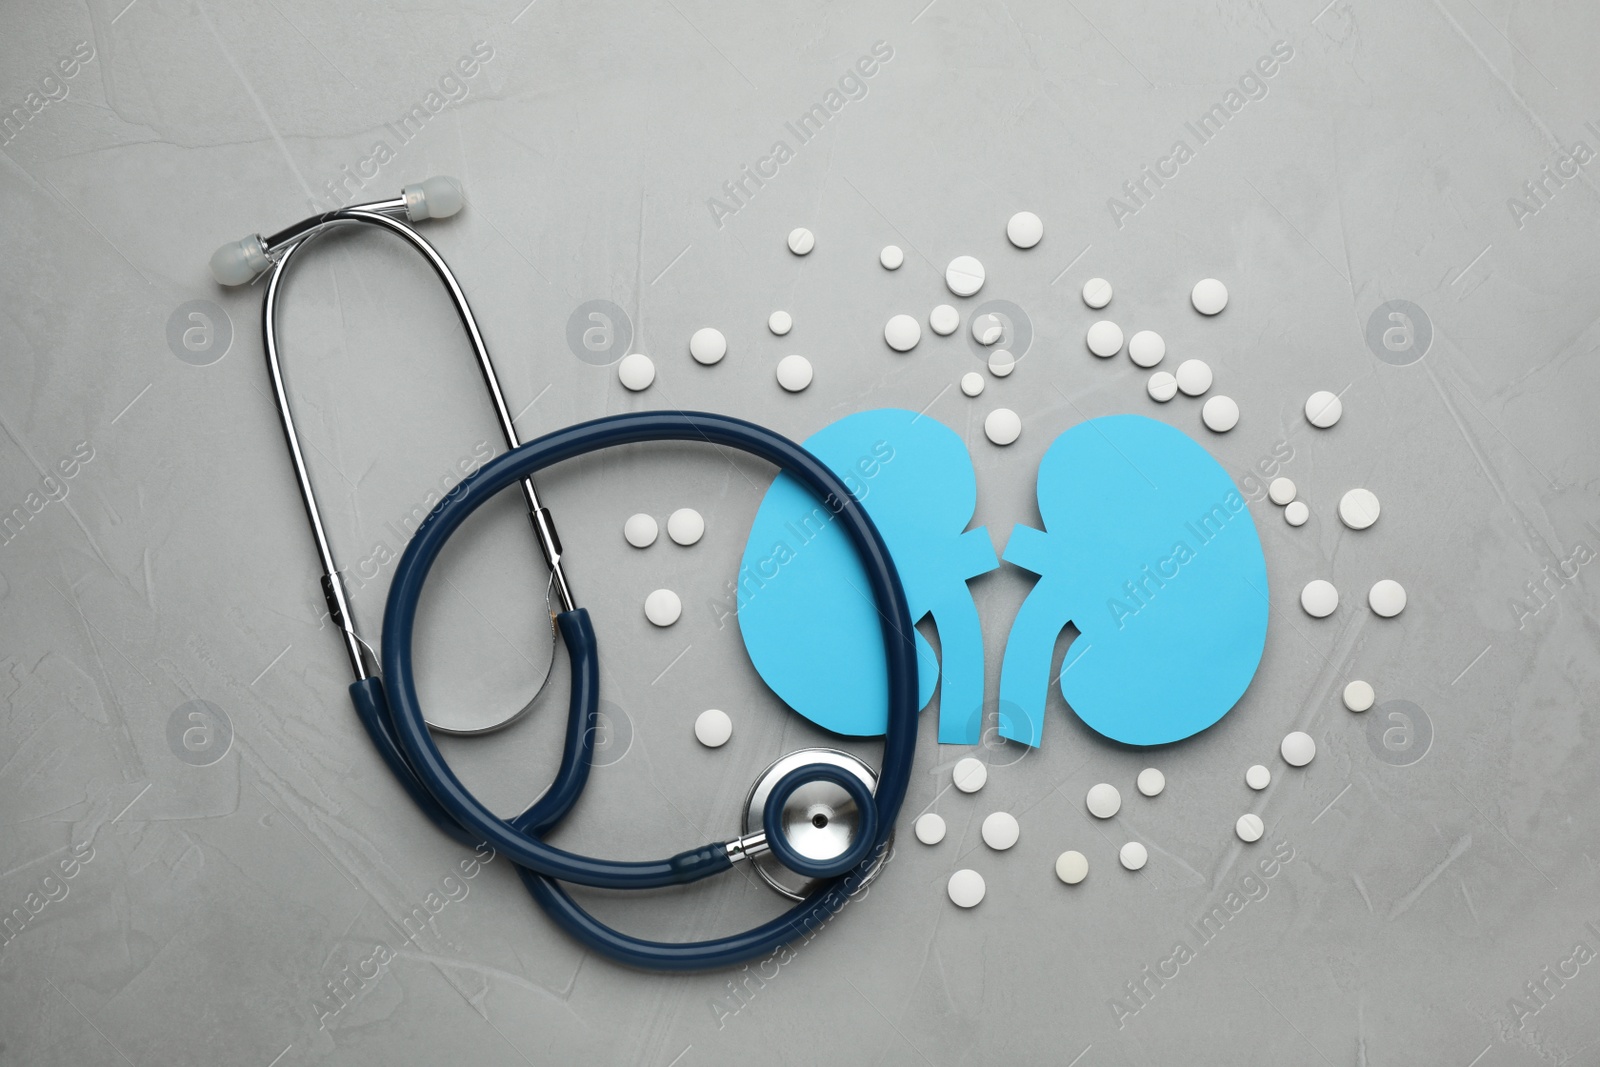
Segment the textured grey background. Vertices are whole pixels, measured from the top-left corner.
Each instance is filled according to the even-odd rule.
[[[481,3],[354,6],[98,1],[12,6],[0,50],[0,107],[25,109],[0,152],[6,254],[0,264],[0,513],[29,515],[0,547],[0,912],[27,916],[0,949],[0,1062],[26,1064],[727,1063],[1512,1064],[1600,1062],[1595,694],[1595,523],[1596,188],[1589,171],[1524,190],[1600,127],[1593,4],[1476,0],[1114,4],[944,0],[848,5]],[[534,909],[502,859],[461,881],[463,854],[413,812],[355,723],[260,360],[259,290],[220,291],[204,268],[219,242],[299,219],[382,138],[395,148],[364,199],[437,172],[462,178],[470,207],[427,231],[463,276],[526,435],[605,413],[681,404],[749,416],[798,437],[866,405],[920,408],[967,437],[979,472],[978,522],[1002,545],[1013,522],[1034,522],[1033,470],[1052,437],[1088,416],[1135,410],[1182,426],[1241,479],[1284,442],[1313,520],[1292,531],[1269,503],[1253,503],[1272,578],[1273,626],[1255,685],[1217,728],[1152,755],[1091,737],[1053,695],[1043,748],[984,747],[991,783],[975,797],[944,791],[958,752],[923,734],[907,815],[931,806],[951,822],[938,848],[902,838],[884,879],[795,955],[737,974],[658,978],[585,956]],[[780,752],[822,736],[777,706],[714,611],[770,472],[699,448],[608,453],[544,479],[606,651],[607,759],[559,843],[638,858],[729,834],[751,776]],[[286,360],[344,565],[400,549],[390,527],[495,432],[449,308],[420,263],[381,238],[347,234],[310,253],[287,293]],[[435,702],[519,704],[550,659],[538,623],[543,577],[513,500],[461,535],[428,607],[425,685]],[[895,356],[880,341],[885,319],[946,301],[941,265],[964,253],[989,266],[983,295],[1025,307],[1038,337],[1016,373],[969,402],[952,385],[975,361],[959,336]],[[1167,336],[1170,362],[1201,355],[1244,412],[1235,432],[1208,435],[1192,400],[1156,407],[1132,364],[1088,357],[1078,285],[1094,274],[1114,281],[1113,319]],[[472,784],[507,810],[530,800],[552,772],[566,679],[560,667],[532,716],[502,736],[446,746]],[[708,936],[774,913],[772,894],[739,874],[634,901],[586,893],[606,918],[665,939]],[[894,56],[795,158],[719,227],[707,203],[880,40]],[[1294,58],[1120,228],[1107,204],[1282,39]],[[592,298],[617,302],[660,376],[641,396],[567,350],[567,317]],[[1420,709],[1434,736],[1392,753],[1337,702],[1351,676]],[[1424,308],[1436,336],[1421,362],[1389,366],[1364,341],[1369,316],[1395,298]],[[630,512],[704,512],[703,543],[631,551],[619,534]],[[1009,566],[975,583],[992,667],[1029,579]],[[409,144],[388,132],[480,41],[493,54]],[[1209,944],[1191,930],[1276,844],[1288,861]],[[1383,520],[1356,536],[1333,518],[1338,494],[1360,483],[1379,493]],[[1315,575],[1336,581],[1346,605],[1322,622],[1298,611],[1298,588]],[[712,753],[692,740],[693,716],[713,705],[735,715],[734,742]],[[1345,419],[1330,433],[1307,428],[1299,405],[1318,388],[1343,391]],[[1365,610],[1366,586],[1386,575],[1407,585],[1411,606],[1393,622]],[[971,913],[950,906],[943,883],[961,865],[984,872],[989,898]],[[1214,321],[1187,308],[1189,285],[1207,274],[1227,280],[1233,303]],[[709,322],[729,335],[729,358],[710,370],[688,360],[687,336]],[[982,438],[982,414],[1001,403],[1022,414],[1023,439],[1002,451]],[[789,351],[811,357],[817,382],[798,397],[777,390],[771,368]],[[94,55],[33,114],[27,97],[81,41]],[[684,595],[682,622],[652,630],[639,605],[657,584]],[[1025,207],[1046,220],[1044,243],[1023,253],[1004,242],[1004,220]],[[1017,812],[1022,841],[999,855],[978,840],[983,814]],[[1092,825],[1081,798],[1100,779],[1123,788],[1123,814]],[[1275,755],[1287,730],[1312,732],[1320,756],[1293,773]],[[1089,880],[1063,888],[1051,861],[1069,846],[1090,856]],[[389,565],[356,598],[362,632],[375,632]],[[1153,762],[1170,784],[1153,802],[1132,792],[1134,773]],[[1151,846],[1144,872],[1121,871],[1114,849],[1132,837]],[[819,234],[812,256],[790,257],[782,236],[802,223]],[[1194,955],[1163,985],[1146,979],[1182,940]],[[1231,825],[1254,807],[1269,836],[1245,849]],[[1259,760],[1278,776],[1259,798],[1241,780]],[[399,925],[433,893],[438,914],[419,932]],[[798,324],[781,340],[763,325],[778,306]],[[896,274],[875,263],[891,241],[908,252]]]

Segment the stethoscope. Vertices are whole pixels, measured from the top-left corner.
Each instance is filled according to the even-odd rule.
[[[418,807],[443,831],[469,848],[487,844],[514,861],[529,892],[552,919],[588,948],[626,964],[652,970],[684,971],[715,968],[756,959],[818,929],[879,872],[910,779],[918,717],[916,655],[907,601],[889,551],[865,511],[831,469],[788,438],[743,420],[711,413],[658,411],[613,415],[568,427],[520,444],[482,336],[457,280],[435,248],[408,223],[455,214],[463,198],[452,179],[435,178],[405,188],[400,197],[328,211],[265,238],[255,234],[220,248],[210,262],[220,284],[241,285],[270,270],[263,306],[263,339],[280,419],[323,572],[321,584],[331,620],[339,632],[355,679],[348,690],[360,719],[385,762]],[[565,575],[560,539],[531,477],[549,465],[619,445],[665,441],[699,442],[740,450],[772,463],[822,500],[850,538],[863,564],[879,614],[888,674],[888,714],[881,771],[840,750],[813,748],[789,753],[765,769],[746,798],[741,835],[654,861],[614,861],[566,851],[541,839],[571,811],[588,780],[598,723],[599,675],[596,637],[586,610],[577,606]],[[363,223],[398,235],[427,259],[449,293],[475,352],[509,449],[464,479],[428,515],[401,556],[387,597],[379,656],[357,635],[344,583],[336,565],[299,443],[280,366],[275,325],[285,268],[311,237],[342,223]],[[520,485],[560,608],[553,619],[568,652],[572,683],[561,762],[552,784],[531,807],[511,819],[495,816],[455,775],[436,744],[417,694],[411,656],[418,605],[427,576],[448,539],[473,512],[513,484]],[[644,940],[605,925],[577,904],[561,883],[638,890],[690,883],[731,868],[748,860],[769,885],[798,902],[784,914],[739,934],[694,943]]]

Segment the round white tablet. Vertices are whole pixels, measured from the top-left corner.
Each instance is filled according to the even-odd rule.
[[[953,873],[949,880],[947,890],[951,901],[962,908],[973,908],[984,899],[986,888],[984,880],[978,872],[970,869],[963,869]]]
[[[880,263],[886,270],[896,270],[904,263],[904,253],[897,245],[887,245],[880,252]]]
[[[989,413],[985,420],[984,428],[987,436],[995,445],[1007,446],[1015,442],[1020,435],[1022,425],[1020,417],[1009,408],[997,408]]]
[[[937,305],[930,313],[929,322],[932,331],[941,336],[947,336],[955,331],[959,325],[959,313],[955,307],[947,304]]]
[[[985,270],[980,261],[970,256],[958,256],[948,264],[945,276],[947,285],[951,292],[962,297],[971,296],[980,290],[985,280]]]
[[[1305,524],[1309,517],[1309,506],[1302,501],[1296,500],[1286,506],[1284,513],[1285,520],[1289,525],[1297,527]]]
[[[691,508],[680,508],[671,513],[667,521],[667,531],[671,540],[682,546],[689,546],[698,542],[705,532],[705,521],[699,512]]]
[[[793,319],[789,312],[781,310],[772,312],[769,316],[768,323],[769,330],[774,334],[780,336],[788,334],[793,326]]]
[[[681,601],[676,593],[668,589],[657,589],[649,594],[645,601],[645,613],[648,620],[653,624],[660,627],[670,626],[678,620],[681,614]]]
[[[1266,766],[1257,764],[1247,769],[1245,776],[1245,780],[1248,787],[1257,791],[1264,789],[1271,783],[1271,772]]]
[[[1137,871],[1147,864],[1148,852],[1145,846],[1138,842],[1128,842],[1122,846],[1119,852],[1119,860],[1124,867],[1131,871]]]
[[[937,844],[943,840],[946,834],[946,823],[942,816],[935,813],[929,812],[918,817],[914,824],[914,833],[918,840],[924,844],[931,845]]]
[[[623,358],[618,365],[618,377],[623,387],[636,392],[648,388],[654,381],[656,368],[650,357],[642,353],[631,353]]]
[[[787,242],[790,251],[797,255],[802,256],[806,255],[814,248],[815,242],[814,234],[808,229],[801,226],[792,230],[788,235]]]
[[[1154,797],[1158,795],[1164,790],[1165,784],[1164,774],[1157,768],[1146,768],[1139,773],[1136,780],[1136,784],[1140,793],[1147,797]]]
[[[1343,691],[1343,703],[1349,711],[1359,713],[1369,710],[1375,702],[1375,692],[1371,684],[1363,680],[1355,680],[1347,684]]]
[[[781,359],[776,368],[776,378],[782,388],[790,392],[798,392],[807,388],[812,382],[814,373],[812,364],[806,357],[796,354],[792,354]]]
[[[1012,244],[1021,249],[1033,248],[1042,239],[1043,230],[1042,220],[1033,212],[1023,211],[1012,215],[1007,224],[1007,237]]]
[[[1191,292],[1191,301],[1196,310],[1208,316],[1217,314],[1225,308],[1228,298],[1228,293],[1224,284],[1217,279],[1207,278],[1196,283]]]
[[[1094,309],[1104,308],[1110,301],[1113,295],[1112,287],[1108,281],[1102,278],[1092,278],[1085,282],[1082,288],[1082,299],[1087,306]]]
[[[1338,604],[1338,593],[1336,588],[1327,580],[1317,579],[1306,584],[1301,593],[1301,604],[1306,613],[1314,617],[1325,617],[1333,613]]]
[[[1286,477],[1277,477],[1269,484],[1268,494],[1273,503],[1282,506],[1286,505],[1293,501],[1297,494],[1297,488],[1294,482]]]
[[[1354,530],[1364,530],[1376,522],[1380,513],[1380,505],[1377,497],[1369,490],[1362,488],[1348,490],[1341,498],[1338,509],[1341,521],[1348,527]]]
[[[1295,731],[1285,736],[1281,743],[1280,750],[1283,759],[1292,766],[1301,767],[1310,763],[1316,754],[1316,745],[1311,736],[1305,732]]]
[[[705,327],[695,331],[690,340],[690,351],[693,358],[702,365],[714,365],[723,359],[727,350],[726,337],[718,330],[711,327]]]
[[[624,535],[629,544],[637,548],[646,548],[653,544],[657,538],[659,530],[657,522],[651,515],[638,513],[629,517],[625,522]]]
[[[992,813],[984,819],[981,829],[982,838],[987,845],[996,850],[1006,850],[1013,846],[1018,840],[1020,829],[1017,819],[1008,812],[1001,811]]]
[[[1150,376],[1147,382],[1147,391],[1151,398],[1158,402],[1163,403],[1171,400],[1176,394],[1178,390],[1177,378],[1171,373],[1164,371],[1158,371]]]
[[[721,747],[730,739],[732,731],[732,721],[725,711],[717,709],[707,709],[697,717],[694,728],[696,737],[703,745],[713,748]]]
[[[1119,791],[1113,786],[1107,783],[1099,783],[1089,789],[1086,796],[1086,805],[1091,814],[1101,819],[1111,818],[1120,810],[1121,800]]]
[[[1100,320],[1091,325],[1086,334],[1086,343],[1090,351],[1095,355],[1102,358],[1109,358],[1121,350],[1123,343],[1123,332],[1117,324],[1108,320]]]
[[[1222,433],[1230,431],[1237,425],[1240,413],[1237,403],[1230,397],[1223,395],[1216,395],[1206,401],[1202,410],[1202,418],[1205,425],[1214,432]]]
[[[1003,349],[996,349],[991,352],[987,362],[989,371],[995,376],[1002,378],[1009,376],[1015,368],[1016,364],[1015,358],[1009,350]]]
[[[1386,618],[1396,616],[1405,608],[1407,600],[1405,589],[1399,583],[1391,579],[1383,579],[1374,584],[1369,591],[1369,605],[1376,614]]]
[[[987,346],[997,342],[1004,336],[1004,325],[997,315],[986,313],[974,317],[971,322],[971,330],[974,338],[979,344]]]
[[[1235,829],[1238,836],[1243,842],[1252,843],[1258,841],[1264,835],[1264,821],[1257,815],[1253,813],[1248,813],[1239,817],[1236,823]]]
[[[1328,428],[1338,422],[1342,414],[1342,403],[1337,395],[1328,391],[1317,391],[1308,398],[1305,404],[1305,416],[1312,425],[1319,428]]]
[[[983,392],[986,384],[982,375],[976,372],[966,372],[960,380],[960,388],[967,397],[977,397]]]
[[[884,337],[890,347],[899,352],[905,352],[915,347],[921,338],[921,329],[916,319],[909,315],[899,314],[890,318],[884,329]]]
[[[1208,364],[1198,359],[1189,359],[1177,366],[1176,379],[1179,390],[1189,396],[1200,396],[1210,389],[1213,381],[1213,374]]]
[[[1128,341],[1128,352],[1131,359],[1136,365],[1145,368],[1154,367],[1162,361],[1166,351],[1164,341],[1159,334],[1148,330],[1142,330],[1133,334]]]
[[[958,790],[965,793],[974,793],[983,787],[987,779],[987,766],[975,757],[965,757],[958,761],[953,768],[953,783]]]
[[[1057,859],[1055,865],[1055,871],[1058,877],[1062,882],[1070,885],[1082,882],[1088,873],[1088,863],[1086,858],[1081,852],[1070,850],[1061,854]]]

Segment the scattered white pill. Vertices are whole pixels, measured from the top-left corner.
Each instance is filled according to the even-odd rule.
[[[1289,525],[1297,527],[1304,525],[1309,519],[1309,507],[1304,501],[1295,500],[1286,506],[1284,514],[1285,520]]]
[[[1119,852],[1119,859],[1122,865],[1129,871],[1137,871],[1147,864],[1148,852],[1145,846],[1138,842],[1128,842],[1122,846]]]
[[[1252,843],[1258,841],[1264,835],[1264,824],[1262,819],[1254,813],[1248,813],[1239,817],[1236,823],[1235,829],[1238,836],[1243,842]]]
[[[1165,784],[1164,774],[1157,768],[1146,768],[1139,773],[1136,780],[1136,784],[1140,793],[1147,797],[1154,797],[1158,795],[1164,790]]]
[[[727,342],[725,337],[717,328],[705,327],[695,331],[690,340],[690,351],[693,358],[702,365],[714,365],[723,359],[727,350]]]
[[[958,256],[948,264],[945,275],[947,286],[954,295],[965,297],[973,295],[981,289],[985,280],[985,270],[980,261],[970,256]]]
[[[774,334],[780,336],[788,335],[793,326],[793,319],[789,312],[778,310],[769,315],[768,324],[769,330]]]
[[[1292,766],[1301,767],[1310,763],[1316,754],[1316,745],[1311,736],[1305,732],[1295,731],[1285,736],[1281,743],[1280,750],[1283,759]]]
[[[947,891],[952,902],[963,908],[973,908],[983,900],[986,889],[985,881],[978,872],[970,869],[963,869],[953,873],[948,882]]]
[[[987,362],[989,370],[994,376],[1002,378],[1009,376],[1015,368],[1016,364],[1015,358],[1009,350],[1003,349],[995,349],[990,355]]]
[[[1202,418],[1206,426],[1214,432],[1222,433],[1230,431],[1237,425],[1240,413],[1237,403],[1230,397],[1223,395],[1217,395],[1208,399],[1202,408]]]
[[[1165,356],[1165,344],[1161,336],[1153,331],[1142,330],[1133,334],[1128,341],[1128,354],[1134,363],[1143,368],[1150,368],[1159,364]]]
[[[909,351],[917,345],[921,337],[921,329],[918,321],[909,315],[899,314],[890,318],[884,329],[884,337],[889,346],[896,351],[901,352]]]
[[[1257,764],[1247,769],[1245,776],[1246,785],[1253,790],[1259,791],[1265,789],[1271,782],[1271,771],[1263,765]]]
[[[1269,484],[1268,494],[1273,503],[1281,506],[1285,506],[1293,501],[1297,494],[1297,488],[1294,482],[1286,477],[1277,477]]]
[[[1021,249],[1029,249],[1038,244],[1042,237],[1043,231],[1042,220],[1033,212],[1023,211],[1012,215],[1007,224],[1007,237],[1014,246]]]
[[[1343,703],[1349,711],[1359,713],[1369,710],[1375,702],[1375,691],[1371,684],[1363,680],[1355,680],[1347,684],[1343,691]]]
[[[1102,358],[1109,358],[1121,350],[1123,343],[1123,332],[1117,324],[1108,320],[1100,320],[1091,325],[1086,334],[1086,343],[1090,351],[1095,355]]]
[[[973,757],[964,757],[956,763],[953,770],[953,783],[957,789],[965,793],[974,793],[983,787],[987,779],[987,766],[980,760]]]
[[[897,245],[887,245],[880,252],[880,265],[886,269],[892,271],[899,269],[904,261],[904,253]]]
[[[803,256],[813,250],[815,243],[814,233],[805,227],[797,227],[790,232],[787,239],[789,250],[796,255]]]
[[[1086,796],[1086,805],[1091,814],[1100,819],[1112,818],[1120,809],[1121,803],[1120,791],[1108,783],[1099,783],[1089,789]]]
[[[960,380],[960,388],[967,397],[977,397],[983,392],[986,384],[982,375],[976,372],[966,372]]]
[[[1341,521],[1352,530],[1363,530],[1373,525],[1378,519],[1380,512],[1380,505],[1377,497],[1369,490],[1362,488],[1348,490],[1341,498],[1338,509]]]
[[[681,600],[675,592],[667,589],[657,589],[649,594],[645,601],[645,613],[648,620],[659,628],[673,625],[681,615]]]
[[[1305,403],[1305,416],[1312,425],[1319,428],[1328,428],[1338,422],[1342,414],[1342,403],[1337,395],[1328,391],[1319,391],[1312,394]]]
[[[689,546],[698,542],[705,532],[705,521],[699,512],[691,508],[680,508],[671,513],[667,521],[667,531],[671,540],[682,546]]]
[[[654,381],[656,370],[653,360],[643,353],[631,353],[623,358],[618,365],[618,376],[622,385],[629,390],[637,392],[648,388]]]
[[[722,747],[730,738],[732,731],[732,722],[727,713],[719,709],[707,709],[697,717],[694,729],[697,738],[704,746],[712,748]]]
[[[648,514],[638,513],[627,518],[624,527],[624,536],[629,544],[637,548],[646,548],[653,544],[658,536],[659,528],[656,519]]]
[[[937,813],[928,812],[915,819],[914,828],[915,835],[919,841],[927,845],[935,845],[942,841],[946,834],[946,821]]]
[[[1176,372],[1176,379],[1178,387],[1186,396],[1200,396],[1209,390],[1213,381],[1213,373],[1208,364],[1198,359],[1189,359],[1180,364]]]
[[[1405,608],[1407,600],[1405,589],[1399,583],[1391,579],[1383,579],[1374,584],[1369,591],[1369,605],[1376,614],[1386,618],[1396,616]]]
[[[1021,418],[1009,408],[997,408],[989,413],[985,420],[984,428],[987,437],[996,445],[1007,446],[1015,442],[1020,435],[1022,427]]]
[[[959,313],[955,307],[947,304],[942,304],[937,306],[930,312],[929,323],[933,332],[941,336],[947,336],[955,331],[959,325]]]
[[[1020,829],[1017,819],[1008,812],[993,812],[985,818],[981,828],[981,834],[984,841],[991,848],[997,850],[1006,850],[1013,846],[1018,840]]]
[[[790,392],[798,392],[804,390],[812,383],[814,372],[812,364],[806,357],[796,354],[791,354],[780,360],[776,368],[776,378],[782,388]]]
[[[1177,378],[1171,373],[1164,371],[1158,371],[1150,376],[1147,382],[1147,391],[1151,398],[1158,402],[1163,403],[1170,401],[1176,394],[1178,390]]]
[[[979,344],[987,346],[997,343],[1004,335],[1004,325],[997,315],[986,313],[973,317],[971,324],[971,330],[974,338]]]
[[[1217,279],[1207,278],[1196,283],[1191,292],[1191,301],[1196,310],[1208,316],[1218,314],[1225,308],[1228,298],[1228,293],[1224,284]]]
[[[1301,604],[1306,613],[1314,617],[1322,618],[1332,614],[1338,604],[1338,593],[1336,588],[1327,580],[1317,579],[1306,584],[1301,593]]]
[[[1112,287],[1109,282],[1102,278],[1092,278],[1085,282],[1082,291],[1082,299],[1087,306],[1094,309],[1101,309],[1109,303],[1113,295]]]
[[[1064,883],[1071,885],[1081,883],[1088,873],[1088,861],[1082,853],[1075,850],[1069,850],[1060,854],[1055,863],[1055,871],[1059,879]]]

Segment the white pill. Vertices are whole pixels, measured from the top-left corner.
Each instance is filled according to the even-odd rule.
[[[948,882],[947,891],[952,902],[963,908],[973,908],[983,900],[986,889],[984,880],[978,872],[970,869],[963,869],[953,873]]]
[[[654,381],[656,370],[654,363],[648,356],[642,353],[633,353],[624,357],[618,364],[618,377],[623,387],[636,392],[648,388]]]
[[[995,349],[990,355],[987,362],[989,371],[995,376],[1002,378],[1009,376],[1015,368],[1016,362],[1014,357],[1010,351],[1003,349]]]
[[[1312,425],[1319,428],[1328,428],[1338,422],[1342,414],[1342,403],[1337,395],[1328,391],[1319,391],[1312,394],[1305,403],[1305,416]]]
[[[802,227],[797,227],[790,232],[787,239],[787,243],[790,251],[797,255],[802,256],[806,255],[814,248],[815,242],[814,234],[809,229]]]
[[[732,720],[724,711],[717,709],[707,709],[697,717],[694,728],[696,737],[703,745],[713,748],[721,747],[730,739],[732,731]]]
[[[1202,418],[1205,425],[1214,432],[1222,433],[1230,431],[1237,425],[1240,413],[1237,403],[1230,397],[1223,395],[1217,395],[1208,399],[1202,408]]]
[[[1321,618],[1329,615],[1338,607],[1338,591],[1329,581],[1317,579],[1306,584],[1301,593],[1301,603],[1304,610],[1311,616]]]
[[[953,770],[953,783],[957,789],[965,793],[974,793],[983,787],[987,779],[987,766],[975,757],[964,757],[956,763]]]
[[[973,317],[971,324],[971,330],[974,338],[981,345],[991,345],[999,341],[1004,336],[1004,323],[995,315],[986,313]]]
[[[727,350],[726,337],[718,330],[711,327],[705,327],[696,331],[692,336],[690,342],[690,351],[693,358],[702,365],[714,365],[723,359]]]
[[[1405,608],[1407,600],[1405,589],[1399,583],[1391,579],[1383,579],[1374,584],[1369,591],[1369,605],[1376,614],[1386,618],[1396,616]]]
[[[1083,881],[1088,872],[1088,863],[1086,857],[1081,853],[1075,850],[1069,850],[1060,854],[1055,863],[1055,871],[1059,879],[1066,884],[1077,884]]]
[[[1228,298],[1228,293],[1224,284],[1217,279],[1207,278],[1196,283],[1191,292],[1191,301],[1196,310],[1208,316],[1217,314],[1225,308]]]
[[[1208,364],[1198,359],[1189,359],[1180,364],[1176,372],[1176,379],[1179,390],[1189,396],[1200,396],[1210,389],[1213,381],[1213,374]]]
[[[1128,352],[1131,359],[1138,367],[1149,368],[1158,365],[1164,357],[1166,349],[1164,341],[1159,334],[1148,330],[1142,330],[1133,334],[1128,341]]]
[[[1024,211],[1012,215],[1007,224],[1007,237],[1014,246],[1021,249],[1029,249],[1038,244],[1042,237],[1043,231],[1042,221],[1035,213]]]
[[[1285,736],[1280,745],[1280,751],[1284,760],[1292,766],[1301,767],[1310,763],[1316,754],[1316,745],[1311,736],[1305,732],[1295,731]]]
[[[1146,768],[1139,773],[1136,780],[1136,784],[1140,793],[1147,797],[1154,797],[1158,795],[1164,790],[1165,784],[1164,774],[1157,768]]]
[[[1235,829],[1238,836],[1243,842],[1252,843],[1258,841],[1264,835],[1264,821],[1257,815],[1253,813],[1248,813],[1239,817],[1236,823]]]
[[[946,822],[941,816],[935,813],[929,812],[918,817],[914,824],[915,835],[920,842],[929,845],[935,845],[942,841],[946,834]]]
[[[657,589],[648,595],[645,602],[645,613],[648,620],[653,624],[660,627],[670,626],[678,620],[681,614],[681,600],[675,592],[667,589]]]
[[[1131,871],[1139,870],[1146,865],[1148,858],[1148,852],[1145,846],[1138,842],[1128,842],[1122,846],[1119,852],[1119,860],[1125,868]]]
[[[984,428],[987,436],[995,445],[1007,446],[1015,442],[1020,435],[1022,425],[1020,417],[1011,409],[997,408],[989,413],[985,420]]]
[[[659,530],[657,522],[651,515],[638,513],[631,516],[625,521],[624,536],[629,544],[637,548],[646,548],[653,544],[657,538]]]
[[[956,308],[947,304],[942,304],[937,306],[930,312],[929,321],[930,326],[935,333],[941,336],[947,336],[952,333],[958,328],[960,319]]]
[[[981,828],[982,839],[990,848],[997,850],[1006,850],[1013,846],[1018,839],[1020,830],[1017,819],[1010,812],[993,812],[985,818]]]
[[[967,397],[977,397],[983,392],[986,384],[982,375],[976,372],[966,372],[960,380],[960,388]]]
[[[1289,525],[1297,527],[1305,524],[1309,517],[1309,507],[1304,501],[1295,500],[1286,506],[1284,514],[1285,520]]]
[[[921,338],[921,329],[916,319],[908,315],[898,314],[889,319],[884,329],[884,337],[890,347],[899,352],[905,352],[915,347]]]
[[[1121,802],[1120,792],[1113,786],[1107,783],[1099,783],[1089,789],[1086,796],[1086,805],[1091,814],[1101,819],[1111,818],[1120,810]]]
[[[1105,307],[1110,301],[1113,295],[1112,287],[1109,282],[1102,278],[1092,278],[1085,282],[1081,294],[1084,302],[1089,308],[1098,309]]]
[[[958,256],[948,264],[945,276],[947,285],[951,292],[962,297],[971,296],[980,290],[985,280],[985,271],[983,265],[976,258],[969,256]]]
[[[1362,680],[1355,680],[1347,684],[1343,691],[1343,703],[1349,711],[1359,713],[1369,710],[1375,702],[1375,691],[1371,684]]]
[[[798,392],[807,388],[812,383],[814,371],[812,364],[806,357],[796,354],[792,354],[779,361],[776,370],[776,378],[781,387],[790,392]]]
[[[1269,484],[1268,494],[1273,503],[1282,506],[1286,505],[1293,501],[1297,494],[1297,488],[1294,482],[1286,477],[1277,477]]]
[[[887,270],[898,270],[904,262],[904,253],[897,245],[887,245],[880,252],[880,264]]]
[[[1253,790],[1258,791],[1264,789],[1271,783],[1271,771],[1263,765],[1257,764],[1247,769],[1245,779],[1247,786]]]
[[[1379,517],[1380,505],[1377,496],[1365,488],[1356,488],[1348,491],[1342,496],[1338,508],[1340,519],[1349,528],[1355,530],[1363,530],[1373,525]]]
[[[780,336],[788,334],[793,326],[793,317],[786,311],[779,310],[773,312],[769,315],[768,324],[769,330],[774,334]]]
[[[671,540],[682,546],[689,546],[698,542],[704,534],[705,522],[700,513],[692,508],[681,508],[672,512],[667,521],[667,531]]]
[[[1164,371],[1158,371],[1150,376],[1147,382],[1147,391],[1151,398],[1161,403],[1169,402],[1176,394],[1178,390],[1177,378],[1171,373]]]
[[[1086,343],[1090,351],[1095,355],[1102,358],[1109,358],[1121,350],[1123,343],[1123,332],[1117,324],[1108,320],[1100,320],[1091,325],[1086,335]]]

